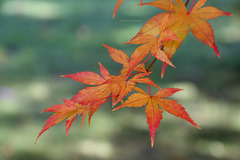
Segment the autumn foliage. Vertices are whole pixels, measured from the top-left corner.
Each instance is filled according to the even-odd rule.
[[[36,140],[47,130],[58,123],[66,119],[66,135],[67,135],[72,123],[77,115],[82,116],[82,124],[88,114],[88,125],[90,125],[91,118],[96,111],[106,102],[112,101],[113,111],[127,107],[145,107],[146,116],[151,138],[151,145],[153,148],[155,134],[162,118],[163,110],[177,117],[184,119],[199,129],[197,124],[191,119],[185,108],[176,101],[166,98],[183,89],[171,88],[162,89],[150,79],[151,69],[156,60],[163,61],[161,78],[163,78],[167,65],[175,67],[171,60],[172,57],[180,46],[190,31],[191,31],[196,38],[213,49],[217,56],[220,57],[219,51],[216,45],[212,27],[206,20],[216,18],[223,15],[230,16],[232,14],[220,10],[214,7],[203,7],[207,0],[193,0],[189,11],[186,7],[190,1],[176,0],[156,0],[152,2],[143,3],[141,0],[139,6],[149,5],[160,9],[166,11],[156,15],[148,20],[142,27],[138,33],[130,40],[125,44],[134,44],[138,46],[129,58],[123,51],[104,44],[103,45],[108,51],[112,59],[116,62],[122,64],[122,69],[118,75],[113,75],[99,62],[100,74],[88,71],[67,75],[61,77],[67,77],[89,86],[82,89],[70,100],[63,99],[64,104],[55,105],[42,111],[43,112],[54,112],[46,122]],[[118,0],[113,13],[113,17],[115,17],[118,9],[125,0]],[[140,83],[145,84],[148,89],[148,93],[136,86]],[[151,93],[151,86],[155,87],[159,90],[153,95]],[[145,64],[149,61],[152,56],[154,59],[150,66],[146,67]]]

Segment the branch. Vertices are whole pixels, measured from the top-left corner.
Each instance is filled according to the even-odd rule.
[[[190,0],[187,0],[185,4],[186,8]]]
[[[147,71],[148,73],[156,61],[158,59],[156,58],[155,58],[148,68]]]

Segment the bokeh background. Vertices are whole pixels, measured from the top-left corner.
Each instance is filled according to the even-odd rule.
[[[122,66],[112,61],[107,51],[102,45],[103,43],[122,50],[130,55],[136,46],[122,44],[132,38],[149,18],[162,11],[150,6],[144,6],[142,10],[135,6],[140,0],[126,0],[120,8],[116,18],[112,20],[112,11],[117,0],[0,0],[0,160],[124,160],[145,160],[149,159],[156,160],[240,160],[240,154],[240,20],[240,0],[209,0],[206,5],[211,5],[234,14],[233,17],[222,17],[209,21],[215,30],[216,42],[222,58],[218,59],[213,50],[203,44],[190,33],[171,61],[175,64],[176,69],[168,67],[164,79],[160,78],[161,63],[157,62],[152,69],[151,77],[161,88],[170,87],[184,88],[184,90],[171,97],[183,105],[194,120],[202,129],[198,130],[186,121],[165,113],[156,134],[154,148],[150,148],[150,137],[143,108],[127,108],[112,112],[111,103],[104,104],[93,117],[90,129],[85,122],[81,131],[80,129],[81,117],[77,117],[73,124],[67,137],[65,135],[65,123],[63,122],[53,127],[42,135],[37,144],[33,144],[45,121],[52,114],[39,112],[53,105],[62,103],[62,98],[69,99],[85,86],[70,79],[60,77],[60,75],[84,71],[91,71],[99,73],[98,61],[102,63],[111,73],[117,75]]]

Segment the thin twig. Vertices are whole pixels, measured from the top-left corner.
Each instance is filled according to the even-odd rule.
[[[148,86],[149,94],[151,97],[151,87],[149,83]],[[149,79],[151,78],[149,77],[151,76],[147,75]]]
[[[155,58],[148,68],[147,71],[148,73],[156,61],[158,59],[156,58]]]
[[[187,0],[185,4],[186,8],[190,0]]]

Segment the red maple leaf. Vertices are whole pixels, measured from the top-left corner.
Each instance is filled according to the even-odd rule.
[[[63,100],[65,104],[61,104],[55,105],[44,110],[40,113],[45,112],[56,112],[51,116],[49,117],[38,136],[36,140],[36,143],[39,138],[45,131],[49,129],[53,126],[66,119],[66,135],[67,135],[72,123],[74,120],[77,114],[83,116],[82,119],[81,128],[83,123],[83,122],[88,112],[90,112],[89,114],[91,117],[91,113],[95,111],[96,108],[92,106],[87,105],[87,106],[82,105],[78,103],[75,103],[69,100],[63,99]]]
[[[146,112],[147,122],[149,126],[150,133],[151,139],[151,145],[153,148],[154,142],[155,132],[159,126],[162,115],[163,110],[164,110],[173,115],[181,118],[189,122],[193,125],[200,129],[194,121],[190,118],[188,113],[186,112],[184,107],[177,103],[178,102],[173,100],[167,99],[163,99],[165,98],[172,95],[177,92],[182,90],[183,89],[171,88],[167,88],[163,90],[160,89],[154,96],[152,96],[148,94],[139,88],[136,87],[135,90],[139,93],[135,93],[128,97],[128,98],[123,104],[113,110],[117,110],[121,108],[128,107],[141,107],[146,105],[145,112]]]
[[[95,103],[93,104],[100,103],[104,103],[107,98],[111,97],[113,102],[113,105],[115,105],[120,101],[130,92],[132,91],[136,84],[137,83],[142,83],[149,84],[156,87],[158,86],[152,82],[149,78],[142,78],[144,77],[150,74],[151,73],[142,73],[138,74],[133,77],[128,79],[128,77],[124,76],[121,75],[117,76],[110,75],[108,71],[99,63],[100,65],[101,73],[105,78],[105,79],[98,75],[98,74],[91,72],[81,72],[74,74],[69,75],[65,75],[62,77],[67,77],[82,83],[90,85],[96,85],[98,86],[91,87],[87,87],[84,89],[79,91],[79,93],[74,96],[71,100],[75,102],[76,103],[84,104]]]
[[[127,54],[122,51],[112,47],[108,46],[104,44],[102,45],[107,48],[109,52],[111,57],[114,61],[123,65],[123,69],[122,67],[120,76],[122,77],[126,77],[130,74],[132,70],[135,71],[136,71],[140,73],[145,73],[147,72],[145,68],[145,64],[143,63],[135,65],[132,65],[133,57],[129,58],[131,59],[128,58]],[[138,58],[139,63],[141,60],[139,62],[139,59]]]

